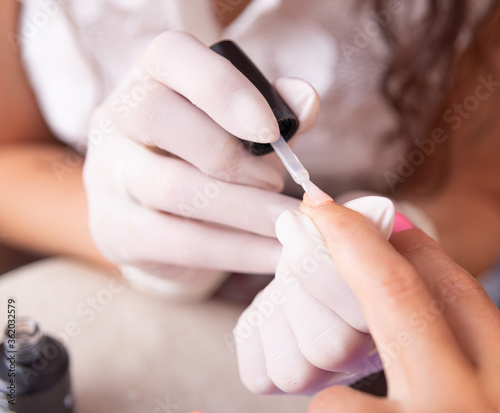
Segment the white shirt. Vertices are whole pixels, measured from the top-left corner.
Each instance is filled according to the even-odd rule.
[[[303,78],[315,87],[321,97],[321,114],[316,127],[304,136],[294,138],[294,150],[310,172],[314,181],[333,194],[368,183],[375,185],[383,181],[383,173],[395,168],[406,148],[403,143],[387,145],[386,138],[397,126],[396,117],[378,90],[389,56],[382,36],[378,33],[370,3],[357,0],[330,1],[324,0],[253,0],[228,28],[221,28],[210,0],[25,0],[20,25],[20,46],[28,75],[45,119],[58,138],[84,152],[89,117],[94,109],[129,73],[150,41],[159,33],[172,29],[182,29],[190,32],[208,45],[222,39],[232,39],[244,50],[271,81],[283,76]],[[393,0],[392,5],[407,5],[386,10],[385,18],[406,22],[409,16],[419,18],[424,1],[405,2]],[[219,1],[215,12],[222,12],[228,1]]]

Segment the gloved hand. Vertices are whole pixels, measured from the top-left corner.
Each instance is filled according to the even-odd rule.
[[[125,277],[168,295],[203,296],[215,289],[227,271],[255,273],[274,273],[282,248],[275,238],[274,222],[283,210],[298,208],[299,200],[278,193],[283,187],[283,169],[275,153],[258,159],[247,152],[238,138],[258,142],[272,142],[280,136],[277,122],[268,104],[258,90],[233,65],[188,34],[180,32],[165,32],[152,42],[128,80],[98,107],[91,120],[84,177],[88,201],[91,232],[96,244],[107,258],[120,266]],[[308,83],[294,79],[281,79],[274,85],[301,121],[301,132],[311,128],[317,118],[319,107],[317,94]]]
[[[259,294],[241,316],[233,332],[242,381],[251,390],[258,393],[313,393],[329,385],[352,383],[381,369],[381,364],[357,301],[335,266],[319,231],[308,217],[296,211],[286,211],[280,215],[276,223],[276,232],[279,240],[283,245],[283,251],[274,280]],[[366,216],[387,239],[393,229],[395,210],[391,201],[384,197],[369,196],[347,202],[345,206]]]

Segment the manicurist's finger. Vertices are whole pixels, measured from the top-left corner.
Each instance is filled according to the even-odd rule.
[[[299,200],[272,191],[226,182],[206,175],[191,165],[179,159],[165,156],[152,152],[145,148],[138,148],[145,156],[130,161],[127,170],[123,172],[123,185],[131,197],[142,205],[171,214],[219,224],[238,229],[270,237],[275,237],[274,224],[277,218],[284,210],[298,208]]]
[[[331,258],[322,236],[310,218],[296,211],[284,211],[276,222],[276,235],[284,247],[283,253],[286,258],[290,272],[283,274],[277,273],[276,278],[282,278],[285,284],[296,281],[308,292],[314,297],[332,310],[353,327],[362,332],[368,332],[365,320],[361,313],[358,305],[345,281],[341,276]],[[394,216],[394,208],[392,202],[387,198],[371,196],[367,196],[350,201],[346,204],[349,208],[359,212],[366,216],[385,237],[389,238],[393,226]]]
[[[240,377],[245,386],[254,393],[263,394],[279,394],[283,392],[276,387],[267,374],[266,359],[259,331],[263,316],[262,311],[254,305],[250,305],[241,315],[233,331],[237,354]]]
[[[136,262],[149,262],[166,263],[177,266],[187,266],[195,268],[218,269],[243,273],[266,274],[272,273],[275,269],[281,253],[281,247],[278,241],[274,239],[194,220],[190,220],[148,209],[129,201],[125,200],[119,203],[112,219],[100,215],[90,222],[91,231],[95,232],[99,228],[105,226],[111,234],[115,234],[113,238],[103,238],[95,241],[105,254],[120,264],[132,264]],[[96,208],[105,208],[99,203],[107,201],[105,197],[96,197],[88,203],[91,212]]]
[[[299,120],[299,126],[298,133],[302,133],[306,132],[312,128],[318,119],[320,106],[319,96],[313,87],[308,83],[300,79],[290,78],[279,78],[274,84],[274,86],[281,96],[287,103]]]
[[[276,271],[276,277],[285,287],[302,288],[338,315],[353,327],[363,332],[368,332],[365,320],[348,286],[337,270],[324,243],[323,239],[312,221],[306,216],[297,211],[288,210],[281,214],[276,222],[276,235],[284,247],[282,256],[286,261],[287,265],[283,271]]]
[[[120,91],[116,99],[111,99],[111,104],[101,107],[94,117],[91,128],[99,131],[101,122],[108,120],[119,128],[119,132],[122,136],[151,147],[159,148],[184,160],[208,175],[225,181],[277,190],[281,189],[283,182],[280,172],[265,158],[252,156],[240,140],[231,134],[185,97],[170,89],[158,81],[153,81],[155,86],[148,90],[138,106],[127,110],[126,106],[118,106],[119,110],[113,104],[120,96],[129,95],[137,88],[138,80],[131,80],[127,87]],[[106,136],[107,141],[111,136]]]
[[[173,31],[168,31],[156,37],[145,52],[142,63],[146,72],[150,67],[153,78],[186,98],[203,111],[218,124],[230,133],[242,139],[258,142],[272,142],[279,138],[279,128],[275,117],[268,103],[256,87],[228,60],[208,48],[196,38],[185,32]]]
[[[360,332],[349,325],[337,314],[317,300],[302,288],[289,288],[282,306],[283,311],[294,334],[298,347],[309,362],[320,369],[335,372],[349,372],[363,370],[365,357],[371,350],[373,343],[369,335]]]
[[[299,347],[293,331],[289,325],[281,307],[276,307],[271,317],[266,317],[259,330],[264,352],[266,357],[267,374],[278,388],[287,393],[295,393],[314,392],[319,390],[322,386],[331,376],[330,372],[322,370],[311,364],[303,354]]]

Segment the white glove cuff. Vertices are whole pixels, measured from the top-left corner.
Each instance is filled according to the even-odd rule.
[[[395,207],[397,212],[401,213],[405,216],[411,221],[413,225],[417,227],[423,231],[429,236],[438,242],[439,242],[438,232],[436,227],[433,221],[419,208],[415,206],[408,202],[400,201],[402,202],[394,202]]]
[[[161,298],[169,301],[182,302],[186,302],[201,301],[208,298],[217,290],[227,277],[229,273],[218,270],[212,270],[188,268],[178,268],[186,273],[183,274],[188,281],[178,281],[166,279],[150,274],[139,268],[129,265],[120,266],[120,271],[123,277],[129,284],[133,288],[143,293]],[[177,268],[172,269],[177,270]]]
[[[419,228],[432,238],[439,242],[438,232],[436,227],[432,220],[419,208],[408,202],[402,201],[393,201],[396,211],[407,217],[411,221],[413,225]],[[350,191],[335,197],[335,202],[342,204],[355,199],[368,196],[380,196],[379,194],[368,191]]]

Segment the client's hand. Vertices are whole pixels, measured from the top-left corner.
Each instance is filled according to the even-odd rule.
[[[302,204],[301,211],[311,218],[321,233],[341,275],[357,299],[381,358],[388,382],[389,393],[387,398],[379,398],[363,394],[345,387],[332,387],[320,393],[310,405],[309,413],[352,413],[356,412],[389,413],[409,412],[470,413],[498,413],[500,408],[500,314],[477,280],[451,260],[433,240],[417,229],[411,229],[394,234],[388,243],[368,219],[355,211],[333,204],[313,208]]]

